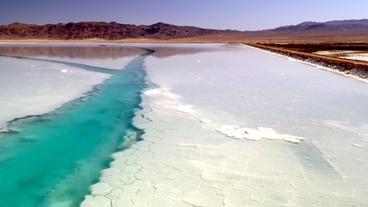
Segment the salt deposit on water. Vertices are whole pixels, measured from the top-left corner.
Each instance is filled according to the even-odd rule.
[[[167,108],[173,108],[180,112],[184,113],[197,119],[203,124],[231,138],[240,139],[258,140],[262,139],[277,140],[282,140],[294,143],[298,143],[302,140],[305,138],[284,134],[279,134],[274,130],[270,128],[260,127],[253,128],[243,127],[239,125],[227,125],[223,123],[215,123],[203,115],[198,111],[196,111],[192,105],[184,104],[180,102],[181,97],[177,95],[170,92],[170,89],[166,88],[156,88],[148,90],[144,93],[147,96],[156,98],[161,102],[162,107]]]

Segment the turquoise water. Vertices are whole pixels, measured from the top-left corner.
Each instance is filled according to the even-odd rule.
[[[131,125],[135,110],[139,109],[141,91],[145,88],[144,54],[131,61],[123,70],[119,71],[84,97],[67,104],[48,114],[21,119],[12,123],[11,128],[16,131],[5,134],[0,134],[0,206],[7,207],[78,206],[88,192],[90,185],[98,181],[100,171],[108,166],[112,153],[139,139],[140,130]]]

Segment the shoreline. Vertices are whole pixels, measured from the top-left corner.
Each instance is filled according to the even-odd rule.
[[[361,81],[368,84],[368,61],[366,64],[362,61],[358,61],[346,59],[337,58],[326,56],[313,54],[285,49],[280,48],[261,45],[241,43],[241,45],[257,49],[263,51],[270,52],[268,53],[279,55],[287,58],[292,61],[296,61],[327,71],[357,80]],[[358,69],[353,67],[354,64],[356,64],[360,67],[364,67],[364,69]],[[334,63],[328,62],[330,61],[337,61]]]
[[[187,38],[183,39],[155,39],[137,38],[133,38],[131,39],[120,39],[116,40],[100,39],[72,39],[68,40],[66,39],[0,39],[0,44],[5,43],[97,43],[95,44],[102,43],[190,43],[199,43],[197,44],[204,43],[241,43],[241,41],[237,40],[199,40]]]

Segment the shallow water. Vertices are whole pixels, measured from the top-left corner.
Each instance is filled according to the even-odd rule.
[[[0,135],[0,176],[1,180],[0,189],[0,202],[2,206],[77,206],[88,192],[90,185],[98,180],[100,170],[107,167],[112,153],[121,148],[123,143],[135,142],[139,136],[140,131],[130,124],[135,111],[139,107],[141,90],[145,87],[145,73],[143,67],[144,56],[139,56],[130,62],[124,69],[117,72],[94,90],[84,97],[67,104],[50,113],[40,116],[31,117],[15,121],[10,126],[11,132]]]
[[[131,46],[150,48],[157,51],[145,60],[145,66],[143,71],[143,57],[137,58],[122,71],[113,71],[117,67],[103,67],[100,62],[81,60],[74,61],[81,69],[96,72],[106,72],[113,76],[86,97],[68,104],[49,114],[16,121],[11,126],[17,133],[4,135],[5,139],[0,140],[0,178],[9,177],[0,188],[0,198],[6,206],[26,206],[77,205],[88,192],[88,185],[99,182],[91,187],[91,195],[87,196],[83,206],[204,206],[208,207],[223,206],[316,206],[327,207],[366,206],[368,202],[368,180],[365,176],[368,172],[368,127],[367,119],[368,91],[365,83],[282,57],[252,48],[234,45],[210,44],[201,45],[195,44],[131,44]],[[139,103],[143,107],[134,118],[134,125],[145,131],[140,142],[136,142],[136,134],[142,133],[130,124]],[[47,57],[55,64],[72,61],[67,57]],[[146,87],[145,78],[151,83],[143,94],[139,93]],[[42,49],[39,53],[41,59],[45,53]],[[101,176],[99,180],[99,171],[105,168]],[[109,164],[112,152],[114,161]],[[289,136],[301,138],[296,141]]]

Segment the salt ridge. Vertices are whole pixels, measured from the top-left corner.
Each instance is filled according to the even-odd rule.
[[[165,108],[175,109],[177,111],[190,116],[198,120],[202,124],[228,137],[236,139],[259,140],[263,139],[272,140],[280,140],[293,143],[298,143],[306,138],[285,134],[277,133],[274,129],[270,128],[262,127],[258,127],[254,128],[244,127],[240,125],[231,125],[219,123],[216,123],[205,117],[198,111],[194,109],[194,106],[182,103],[180,96],[171,92],[169,88],[161,87],[150,89],[144,92],[144,95],[157,100],[156,101],[159,105]]]

